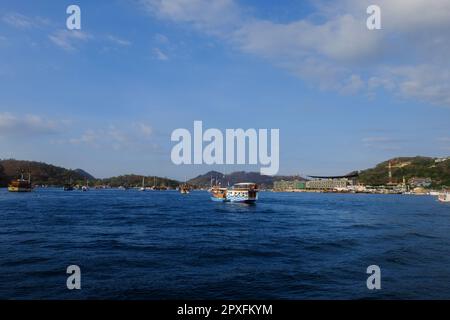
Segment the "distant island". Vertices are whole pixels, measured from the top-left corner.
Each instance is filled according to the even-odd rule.
[[[10,159],[0,160],[0,187],[6,187],[10,181],[17,178],[22,170],[26,173],[31,173],[33,185],[62,186],[70,181],[74,184],[84,185],[88,181],[91,186],[100,185],[105,185],[113,187],[125,186],[134,187],[142,185],[142,175],[130,174],[102,179],[98,179],[84,170],[80,169],[68,169],[41,162]],[[444,158],[437,158],[417,156],[418,157],[400,157],[387,160],[369,169],[351,172],[358,174],[358,182],[363,184],[376,186],[388,183],[388,178],[393,183],[400,183],[405,180],[418,179],[429,181],[428,186],[432,188],[438,188],[450,185],[450,157]],[[268,176],[262,175],[258,172],[248,172],[240,171],[227,174],[216,171],[211,171],[186,181],[190,185],[201,188],[209,187],[212,179],[219,182],[223,185],[232,185],[238,182],[254,182],[260,185],[262,189],[272,189],[275,181],[307,181],[309,177],[294,176]],[[145,176],[145,185],[150,186],[164,186],[172,189],[183,183],[177,180],[156,176]],[[389,178],[389,171],[391,171],[391,177]]]

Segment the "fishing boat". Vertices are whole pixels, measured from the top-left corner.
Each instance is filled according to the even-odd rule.
[[[28,180],[24,179],[24,176],[22,171],[20,179],[15,180],[11,182],[8,186],[8,191],[11,192],[32,192],[31,177],[30,172],[28,175]]]
[[[438,200],[441,202],[450,202],[450,192],[447,191],[447,192],[440,193],[438,197]]]
[[[215,201],[226,202],[254,203],[258,198],[258,185],[250,182],[240,183],[235,184],[232,188],[226,188],[219,186],[215,186],[211,187],[209,191],[211,196],[211,200]]]

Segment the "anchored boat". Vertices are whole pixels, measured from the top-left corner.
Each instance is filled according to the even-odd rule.
[[[8,191],[11,192],[32,192],[31,177],[30,172],[28,175],[28,180],[25,180],[24,177],[23,172],[21,172],[21,178],[13,181],[8,185]]]
[[[238,183],[234,185],[230,189],[217,186],[212,187],[209,191],[211,196],[211,200],[215,201],[224,202],[231,202],[254,203],[258,198],[258,185],[254,183],[246,182],[248,183]]]
[[[440,193],[438,197],[438,200],[441,202],[450,202],[450,192],[443,192],[445,193]]]

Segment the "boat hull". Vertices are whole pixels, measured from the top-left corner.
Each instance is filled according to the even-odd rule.
[[[231,189],[224,188],[218,187],[213,187],[210,189],[211,199],[212,201],[221,202],[250,203],[255,203],[258,198],[258,190],[256,185],[252,183],[242,183],[236,185]]]
[[[220,198],[212,196],[211,195],[210,199],[215,202],[228,202],[230,201],[225,198]]]
[[[31,192],[32,190],[31,188],[27,188],[19,187],[9,186],[8,189],[9,192]]]
[[[443,192],[438,195],[438,201],[446,203],[449,203],[450,201],[450,192]]]

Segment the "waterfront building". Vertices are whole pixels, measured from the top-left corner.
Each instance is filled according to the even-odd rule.
[[[435,163],[439,163],[444,162],[448,160],[450,160],[450,157],[440,157],[442,158],[437,158],[435,159]]]
[[[408,180],[408,184],[412,187],[421,187],[425,188],[430,187],[432,183],[432,179],[430,178],[420,178],[414,177]]]
[[[357,181],[358,173],[342,176],[308,176],[314,180],[306,181],[306,189],[323,190],[345,190],[352,186],[356,185]]]
[[[277,191],[290,191],[301,190],[306,188],[306,182],[302,180],[296,180],[298,179],[289,181],[283,180],[275,181],[274,184],[274,190]]]

